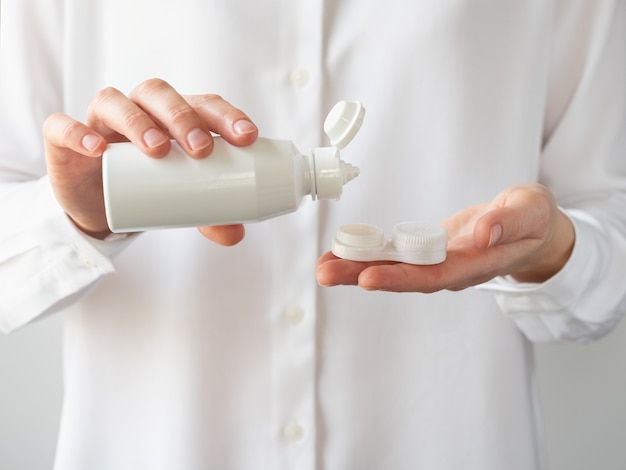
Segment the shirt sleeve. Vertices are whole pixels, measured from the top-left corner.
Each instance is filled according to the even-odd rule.
[[[36,181],[10,185],[0,184],[0,218],[11,223],[4,224],[0,234],[0,331],[7,333],[41,316],[55,312],[82,297],[102,277],[115,271],[111,259],[130,242],[131,237],[105,242],[94,240],[80,232],[67,217],[54,198],[47,177]]]
[[[569,261],[559,273],[543,284],[520,284],[509,278],[498,278],[479,287],[493,292],[500,307],[532,341],[589,341],[608,334],[626,312],[626,55],[623,48],[626,43],[626,1],[602,2],[562,2],[562,9],[557,9],[552,49],[552,72],[548,88],[540,180],[553,191],[560,206],[573,222],[576,235],[574,250]]]
[[[67,217],[55,199],[46,174],[41,128],[47,115],[63,109],[63,87],[62,82],[63,0],[24,0],[0,3],[0,331],[9,332],[43,315],[56,311],[85,294],[101,278],[114,270],[111,258],[131,240],[119,240],[106,243],[99,242],[81,233]]]

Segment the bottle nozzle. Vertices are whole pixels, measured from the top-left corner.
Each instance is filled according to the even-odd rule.
[[[342,193],[343,185],[350,181],[358,176],[360,172],[357,167],[345,162],[339,158],[339,153],[337,149],[333,147],[315,148],[313,154],[313,173],[315,184],[315,196],[319,199],[338,199]]]
[[[359,176],[360,172],[359,168],[349,163],[341,161],[341,170],[343,177],[343,185],[350,181]]]

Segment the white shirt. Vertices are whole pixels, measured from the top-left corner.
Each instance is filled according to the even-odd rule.
[[[484,1],[480,2],[246,1],[3,0],[1,7],[0,91],[0,328],[7,333],[47,314],[64,311],[65,398],[56,466],[57,470],[204,469],[541,469],[544,450],[533,379],[532,341],[563,340],[587,341],[607,333],[626,310],[626,266],[625,9],[625,2]],[[184,93],[218,93],[249,114],[264,136],[292,139],[302,151],[322,144],[323,115],[340,99],[360,99],[368,109],[364,127],[341,156],[361,168],[361,176],[346,186],[340,202],[305,202],[297,213],[248,226],[245,241],[231,249],[213,245],[191,229],[155,231],[119,241],[98,242],[76,231],[55,201],[46,177],[40,128],[47,114],[60,110],[82,120],[95,93],[108,85],[128,92],[142,80],[157,76]],[[364,222],[387,228],[404,220],[438,221],[471,204],[488,201],[509,185],[539,181],[549,186],[576,226],[576,246],[566,267],[544,285],[521,285],[502,278],[476,289],[427,295],[366,292],[353,287],[321,288],[315,283],[315,264],[341,223]]]

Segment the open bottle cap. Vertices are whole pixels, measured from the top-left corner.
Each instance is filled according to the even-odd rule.
[[[324,123],[324,131],[330,139],[332,146],[341,149],[348,145],[357,133],[362,125],[365,113],[365,109],[360,101],[339,101],[331,110],[328,114]]]
[[[313,149],[313,162],[312,181],[314,190],[312,194],[313,199],[338,199],[342,192],[343,185],[360,175],[358,167],[349,164],[340,159],[339,150],[349,144],[359,130],[363,122],[365,110],[360,101],[340,101],[329,112],[324,123],[324,131],[330,139],[332,147],[321,147]]]

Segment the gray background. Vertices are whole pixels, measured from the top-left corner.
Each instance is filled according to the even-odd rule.
[[[602,340],[588,345],[566,344],[539,345],[536,349],[538,378],[544,410],[544,417],[552,470],[623,470],[626,466],[626,368],[626,321],[616,331]],[[61,317],[55,316],[35,323],[9,335],[0,335],[0,470],[48,470],[52,468],[62,396],[61,345]]]

